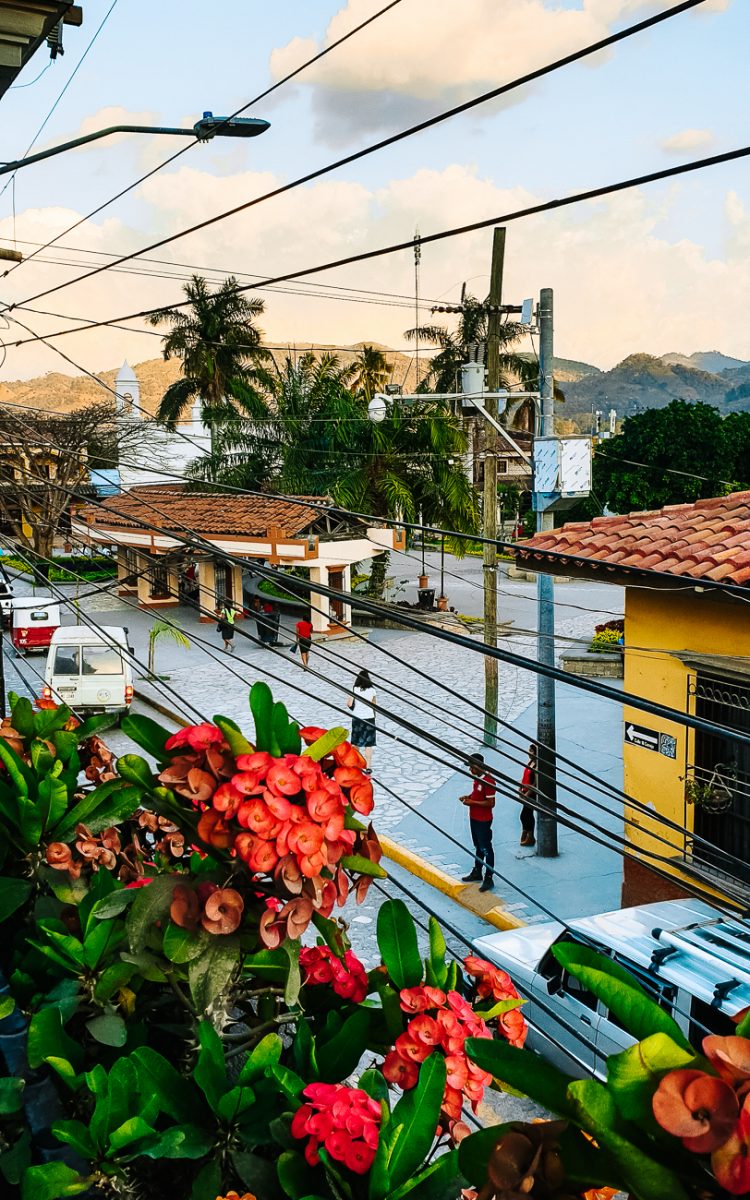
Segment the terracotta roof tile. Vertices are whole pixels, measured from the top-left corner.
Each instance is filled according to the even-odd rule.
[[[517,548],[519,559],[531,554],[544,559],[544,553],[564,554],[567,560],[587,560],[587,570],[595,571],[600,566],[611,571],[621,566],[674,575],[678,578],[708,579],[741,586],[750,582],[750,491],[683,504],[671,505],[662,509],[609,517],[599,517],[588,523],[577,522],[537,535]]]
[[[294,537],[307,530],[318,518],[319,514],[311,507],[296,502],[296,498],[242,495],[218,492],[206,493],[190,492],[178,485],[153,485],[133,488],[119,495],[107,498],[96,508],[84,508],[81,515],[93,526],[140,528],[144,525],[156,530],[182,532],[187,529],[202,535],[225,535],[264,536],[273,525],[281,530],[285,536]],[[305,500],[321,497],[299,497]]]

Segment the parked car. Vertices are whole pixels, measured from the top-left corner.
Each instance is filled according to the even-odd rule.
[[[127,638],[127,629],[122,627],[102,627],[96,630],[86,626],[66,626],[58,629],[53,636],[47,659],[43,696],[68,705],[76,712],[118,712],[127,710],[133,699],[131,652]]]
[[[11,631],[12,643],[18,655],[23,655],[30,651],[46,651],[50,645],[54,632],[60,627],[60,607],[58,601],[50,594],[38,593],[32,596],[14,596],[12,602]]]
[[[750,1004],[750,927],[722,916],[700,900],[658,902],[571,921],[568,926],[549,921],[476,939],[476,953],[508,972],[522,995],[531,997],[523,1009],[530,1022],[528,1046],[569,1074],[593,1074],[604,1079],[606,1058],[632,1045],[634,1041],[590,991],[561,968],[551,950],[559,942],[580,942],[616,959],[670,1013],[696,1047],[708,1032],[726,1035],[736,1032],[731,1017]]]

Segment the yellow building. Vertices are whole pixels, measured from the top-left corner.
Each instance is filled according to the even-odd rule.
[[[649,512],[597,519],[540,533],[517,550],[520,567],[625,586],[624,692],[698,716],[727,729],[750,733],[750,491]],[[665,884],[636,861],[625,859],[623,904],[630,904],[679,894],[679,878],[698,874],[718,889],[750,890],[750,747],[718,733],[690,729],[681,723],[650,715],[632,705],[623,709],[624,790],[653,813],[653,818],[639,806],[626,809],[626,833],[642,861],[661,854],[676,886]]]

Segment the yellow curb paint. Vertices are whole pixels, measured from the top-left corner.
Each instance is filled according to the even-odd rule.
[[[430,864],[418,855],[395,842],[384,834],[378,837],[385,856],[462,906],[501,931],[524,927],[525,922],[514,916],[501,905],[496,905],[485,911],[477,902],[481,896],[471,886],[456,880],[441,869]],[[174,713],[170,708],[142,692],[136,691],[136,697],[162,715],[184,727],[191,723]]]

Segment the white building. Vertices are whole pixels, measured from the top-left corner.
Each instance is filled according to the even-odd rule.
[[[121,487],[124,492],[136,486],[173,482],[177,483],[189,465],[210,451],[210,431],[202,424],[199,401],[192,407],[190,423],[180,432],[172,432],[152,419],[141,409],[140,388],[134,369],[125,361],[116,378],[115,385],[118,434],[124,435],[132,429],[133,439],[118,437],[121,445],[119,470]]]

